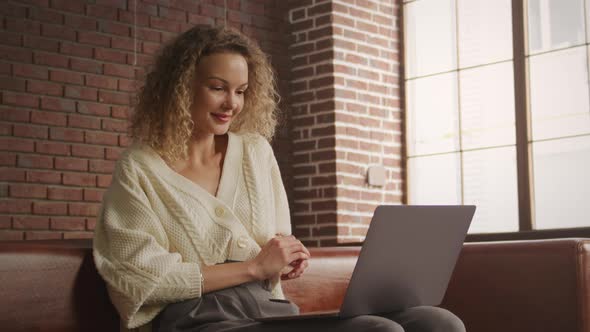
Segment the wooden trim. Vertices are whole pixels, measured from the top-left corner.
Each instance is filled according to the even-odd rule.
[[[402,33],[397,34],[402,38],[398,38],[399,52],[399,87],[400,109],[400,119],[402,119],[400,143],[401,145],[400,151],[401,165],[400,177],[402,181],[401,188],[402,195],[401,200],[401,204],[409,204],[409,179],[407,147],[408,140],[407,139],[407,122],[406,87],[405,62],[405,39],[406,35],[405,22],[405,7],[406,3],[400,3],[397,11],[398,23],[397,29]]]
[[[516,232],[498,233],[492,233],[468,234],[464,242],[485,242],[498,241],[521,240],[555,239],[560,238],[590,238],[590,227],[583,227],[581,228],[571,228],[555,229],[537,230]],[[354,242],[341,244],[338,246],[362,246],[363,242]],[[419,236],[416,240],[419,241]]]
[[[514,77],[515,114],[516,134],[517,171],[519,212],[519,227],[520,231],[529,231],[533,229],[533,213],[532,197],[530,152],[528,144],[530,131],[529,122],[527,85],[527,72],[525,52],[526,48],[525,21],[525,9],[523,0],[512,0],[513,49]]]
[[[457,89],[456,93],[457,99],[457,111],[458,139],[459,149],[458,153],[459,161],[460,194],[460,204],[465,204],[465,192],[464,155],[462,135],[463,129],[462,119],[461,94],[462,91],[461,86],[461,79],[460,54],[459,43],[461,42],[459,39],[459,11],[457,2],[455,2],[455,41],[456,75]]]
[[[476,234],[468,234],[465,242],[494,241],[517,240],[548,239],[559,238],[570,238],[574,237],[578,238],[582,237],[586,238],[590,238],[590,227],[582,227],[580,228],[570,228],[554,229],[538,230],[504,233]]]

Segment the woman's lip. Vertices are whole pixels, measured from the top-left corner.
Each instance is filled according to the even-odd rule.
[[[228,122],[230,120],[231,116],[232,115],[227,114],[213,113],[211,113],[214,118],[222,122]]]

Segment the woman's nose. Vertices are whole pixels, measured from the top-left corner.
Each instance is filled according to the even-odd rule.
[[[232,93],[228,93],[226,96],[223,106],[227,109],[234,109],[238,106],[237,99],[238,101],[237,96],[236,96]]]

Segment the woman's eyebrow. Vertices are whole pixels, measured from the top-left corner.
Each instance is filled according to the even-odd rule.
[[[229,85],[229,82],[226,80],[222,78],[215,76],[210,76],[206,78],[209,79],[216,79],[221,81],[228,85]],[[246,82],[240,85],[239,86],[241,87],[249,84],[247,83],[249,82]]]

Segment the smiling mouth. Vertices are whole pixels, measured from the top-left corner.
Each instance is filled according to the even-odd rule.
[[[218,120],[220,122],[227,122],[231,119],[231,115],[229,114],[215,113],[211,113],[214,119]]]

